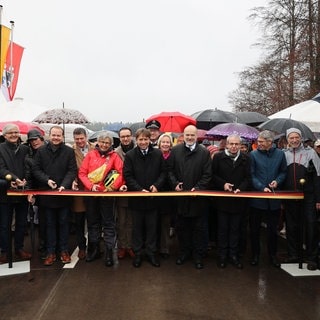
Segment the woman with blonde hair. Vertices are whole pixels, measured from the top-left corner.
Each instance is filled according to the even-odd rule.
[[[175,211],[175,199],[172,197],[166,197],[165,199],[161,198],[162,200],[159,204],[159,234],[160,256],[165,259],[169,257],[170,232],[170,228],[174,219]],[[164,159],[167,166],[170,156],[170,155],[173,144],[173,140],[170,133],[163,133],[158,140],[158,147],[162,153]],[[168,191],[172,190],[172,189],[167,178],[166,181],[161,191]]]

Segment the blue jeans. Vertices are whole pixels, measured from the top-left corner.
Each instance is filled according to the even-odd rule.
[[[24,243],[24,236],[27,226],[27,221],[28,203],[26,199],[25,201],[17,203],[0,203],[0,245],[2,252],[8,252],[8,246],[9,232],[11,232],[11,226],[12,222],[13,212],[15,212],[15,224],[14,241],[15,251],[23,249]]]
[[[68,245],[69,225],[68,216],[69,212],[69,208],[45,208],[46,216],[46,223],[47,241],[46,246],[47,244],[47,253],[52,254],[56,253],[57,243],[57,223],[58,227],[59,235],[58,233],[59,240],[59,244],[58,248],[60,252],[68,251]]]

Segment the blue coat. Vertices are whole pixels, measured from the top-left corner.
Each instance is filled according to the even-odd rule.
[[[274,145],[267,151],[258,149],[250,153],[251,161],[251,173],[253,190],[259,191],[263,192],[264,188],[268,186],[271,181],[276,180],[278,184],[278,189],[280,188],[284,181],[286,177],[287,167],[286,159],[283,150],[277,149]],[[281,204],[281,200],[265,199],[254,199],[254,198],[250,200],[250,206],[256,208],[266,210],[275,210],[280,209]]]

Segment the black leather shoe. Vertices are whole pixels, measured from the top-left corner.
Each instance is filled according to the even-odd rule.
[[[195,268],[199,270],[199,269],[203,269],[204,267],[204,265],[201,259],[197,259],[196,261],[195,259]]]
[[[219,258],[217,262],[218,269],[219,268],[226,268],[227,264],[226,259],[224,258]]]
[[[243,265],[240,261],[236,256],[232,256],[231,258],[230,256],[230,261],[232,265],[233,265],[237,268],[239,269],[243,269]]]
[[[255,266],[259,265],[259,257],[256,255],[254,255],[251,260],[250,264],[253,266]]]
[[[100,258],[101,254],[100,249],[98,244],[89,244],[88,249],[87,255],[86,258],[86,262],[91,262],[99,258]]]
[[[142,262],[142,260],[141,255],[137,255],[136,253],[134,260],[133,258],[133,263],[132,263],[135,268],[139,268],[141,266]]]
[[[168,253],[160,253],[161,258],[166,259],[168,259],[170,256],[170,254]]]
[[[160,267],[160,263],[156,257],[154,256],[156,255],[148,255],[148,260],[152,266],[156,267]]]
[[[272,256],[271,255],[270,260],[271,263],[274,267],[279,268],[281,267],[281,263],[280,262],[276,256]]]
[[[312,261],[308,261],[310,262],[307,262],[307,268],[309,271],[313,271],[317,270],[318,266],[316,262]]]
[[[113,261],[113,250],[111,249],[107,249],[106,251],[105,266],[109,267],[113,266],[114,262]]]
[[[176,264],[179,265],[181,265],[185,263],[185,262],[188,258],[188,256],[184,255],[180,255],[176,260]]]

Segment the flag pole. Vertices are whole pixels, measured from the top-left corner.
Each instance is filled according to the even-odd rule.
[[[2,19],[3,7],[4,6],[0,5],[0,25],[2,25]]]
[[[65,134],[66,136],[65,129],[65,123],[64,118],[61,119],[63,119],[63,124],[64,138],[64,144],[65,142]],[[62,104],[63,111],[65,107],[64,105],[64,101]],[[63,116],[64,117],[64,115],[62,112]]]
[[[2,54],[2,21],[3,7],[4,6],[0,5],[0,67],[2,64],[2,60],[1,58],[2,56],[1,52]],[[3,75],[0,75],[0,88],[2,85],[2,81]]]
[[[10,22],[11,26],[11,35],[10,52],[10,64],[9,68],[10,80],[10,86],[9,90],[10,90],[9,96],[11,101],[13,86],[13,79],[11,75],[13,74],[13,64],[13,35],[14,25],[14,21],[11,20]]]

